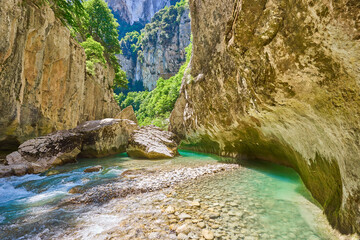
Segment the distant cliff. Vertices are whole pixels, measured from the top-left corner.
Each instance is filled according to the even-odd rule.
[[[155,13],[167,6],[175,4],[178,0],[106,0],[109,6],[113,11],[114,15],[117,19],[120,25],[119,29],[119,33],[120,37],[124,37],[127,32],[135,30],[139,30],[143,28],[146,23],[150,22],[151,18],[155,15]]]
[[[120,110],[113,98],[112,86],[114,73],[111,67],[104,68],[100,66],[96,66],[96,73],[94,77],[87,74],[85,68],[86,57],[83,49],[70,35],[69,30],[56,19],[52,10],[46,6],[38,7],[29,0],[26,4],[21,0],[2,1],[0,11],[0,144],[0,150],[12,149],[25,140],[61,129],[72,128],[83,121],[115,116]]]
[[[190,44],[191,28],[188,3],[186,1],[182,1],[173,6],[161,10],[155,14],[150,23],[146,25],[141,34],[134,32],[127,35],[121,42],[123,54],[118,56],[122,69],[126,72],[130,82],[130,89],[137,90],[142,87],[149,90],[153,90],[156,86],[157,80],[161,77],[166,79],[176,74],[181,66],[186,60],[186,55],[185,48]]]
[[[291,1],[275,0],[209,0],[205,1],[190,0],[193,38],[193,55],[183,80],[180,96],[170,117],[171,129],[184,139],[183,147],[233,157],[240,162],[244,159],[261,159],[283,164],[292,167],[299,173],[307,187],[322,206],[331,224],[344,233],[360,232],[360,48],[360,2],[356,0]]]

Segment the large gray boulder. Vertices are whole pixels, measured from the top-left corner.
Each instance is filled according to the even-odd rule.
[[[129,140],[128,146],[126,150],[130,157],[139,158],[154,159],[169,158],[173,158],[179,154],[177,150],[178,144],[176,135],[170,132],[162,130],[155,126],[152,125],[143,127],[136,131],[134,131]]]
[[[118,153],[125,152],[128,140],[133,131],[139,128],[137,124],[132,121],[124,119],[109,119],[90,121],[84,123],[73,129],[69,130],[60,131],[44,136],[32,139],[25,142],[19,146],[18,150],[6,156],[5,165],[0,165],[0,177],[12,175],[23,175],[27,173],[39,173],[47,170],[52,167],[75,161],[78,156],[85,157],[101,157]]]
[[[82,145],[81,151],[79,157],[93,158],[102,157],[126,151],[126,147],[131,134],[134,130],[138,129],[138,125],[134,122],[130,120],[124,119],[116,119],[108,118],[103,120],[89,121],[84,123],[80,125],[76,128],[72,130],[81,135],[83,140]]]
[[[64,131],[60,131],[44,136],[28,140],[19,146],[18,150],[6,156],[5,163],[11,167],[14,175],[22,175],[28,173],[38,173],[46,170],[54,166],[76,161],[76,156],[80,153],[82,141],[81,135],[66,130]]]

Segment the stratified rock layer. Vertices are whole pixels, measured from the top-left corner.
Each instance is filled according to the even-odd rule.
[[[0,145],[0,150],[17,148],[18,145],[28,139],[48,134],[53,131],[72,128],[85,121],[115,116],[120,110],[113,98],[112,85],[114,73],[111,67],[104,68],[97,65],[95,76],[87,76],[85,68],[86,57],[83,49],[70,35],[70,31],[56,19],[52,10],[45,4],[39,8],[31,0],[25,3],[21,0],[1,1],[0,16]]]
[[[39,173],[48,170],[49,168],[71,162],[75,162],[77,157],[101,157],[117,153],[125,152],[126,147],[130,136],[134,130],[138,129],[137,124],[132,121],[124,119],[104,119],[102,120],[88,121],[73,129],[60,131],[44,136],[29,140],[20,145],[18,150],[10,154],[6,157],[5,165],[0,165],[0,177],[12,175],[23,175],[27,173]]]
[[[260,158],[289,166],[298,171],[307,187],[323,207],[324,211],[332,225],[344,233],[360,232],[360,118],[360,2],[356,0],[324,1],[292,1],[210,0],[205,2],[196,0],[192,0],[190,4],[193,36],[193,55],[181,89],[181,93],[171,117],[171,130],[186,139],[183,147],[234,157],[240,160],[246,158]]]
[[[162,130],[155,126],[152,125],[143,127],[136,131],[134,131],[129,140],[128,146],[126,150],[130,157],[139,158],[153,159],[170,158],[174,157],[178,155],[177,146],[177,139],[176,135],[170,132]]]

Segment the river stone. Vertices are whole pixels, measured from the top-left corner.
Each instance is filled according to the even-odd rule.
[[[125,152],[129,137],[134,130],[139,129],[136,123],[130,120],[124,119],[116,119],[108,118],[101,120],[89,121],[82,124],[71,131],[81,134],[83,139],[81,151],[79,157],[94,158],[102,157],[118,153]]]
[[[132,106],[131,105],[127,107],[122,110],[115,118],[118,119],[127,119],[133,121],[133,122],[138,123],[135,113]]]
[[[13,171],[11,167],[9,166],[1,165],[0,168],[0,177],[7,177],[13,175]]]
[[[170,132],[162,130],[155,126],[151,125],[143,127],[136,131],[132,134],[126,151],[130,157],[139,158],[153,159],[172,158],[178,155],[177,146],[177,139],[176,135]]]
[[[72,194],[83,193],[84,192],[84,188],[83,190],[82,186],[76,186],[72,188],[68,191],[71,195]]]
[[[204,228],[205,227],[205,223],[204,222],[200,222],[196,225],[200,228]]]
[[[205,239],[210,240],[214,239],[214,235],[213,232],[207,229],[203,229],[202,231],[202,235]]]
[[[187,224],[184,224],[180,226],[176,229],[176,233],[180,234],[181,233],[187,234],[191,231],[191,227]]]
[[[185,213],[181,213],[178,217],[180,219],[191,219],[191,216],[189,214]]]
[[[169,214],[173,214],[175,212],[175,208],[172,206],[168,206],[165,210],[166,213]]]
[[[96,165],[98,166],[91,167],[84,170],[85,173],[97,172],[101,170],[102,168],[102,166],[100,165]]]

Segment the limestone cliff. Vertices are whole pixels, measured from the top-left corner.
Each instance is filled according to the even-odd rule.
[[[120,25],[119,28],[119,34],[122,38],[127,32],[135,30],[139,30],[143,28],[151,19],[155,14],[157,12],[165,7],[168,7],[176,2],[178,0],[106,0],[106,1],[113,12]]]
[[[180,96],[171,117],[171,129],[185,139],[184,147],[236,158],[240,161],[245,158],[269,160],[292,167],[299,173],[310,191],[323,207],[324,211],[332,225],[344,233],[360,232],[360,87],[360,2],[356,0],[325,0],[321,1],[305,0],[296,1],[290,0],[210,0],[206,1],[190,0],[193,38],[193,55],[186,75],[183,80]]]
[[[150,22],[151,18],[153,17],[155,13],[167,6],[170,6],[170,0],[113,0],[106,0],[110,8],[118,15],[121,20],[127,23],[132,25],[136,22],[141,22],[145,23]]]
[[[157,13],[149,24],[142,31],[142,36],[140,47],[134,54],[131,48],[131,44],[122,44],[123,54],[118,56],[122,68],[127,74],[130,84],[130,88],[136,90],[140,87],[150,90],[155,89],[157,80],[161,77],[165,79],[169,78],[177,73],[182,64],[186,61],[186,54],[185,49],[190,43],[191,30],[188,4],[180,7],[172,7],[168,9],[164,9]]]
[[[30,1],[25,2],[21,0],[0,0],[0,19],[0,149],[12,149],[25,140],[59,130],[74,127],[83,121],[115,116],[120,110],[115,101],[111,89],[114,73],[110,67],[105,68],[97,66],[95,77],[86,74],[85,67],[86,58],[84,51],[78,43],[71,38],[69,30],[56,19],[52,10],[46,6],[36,6]]]

